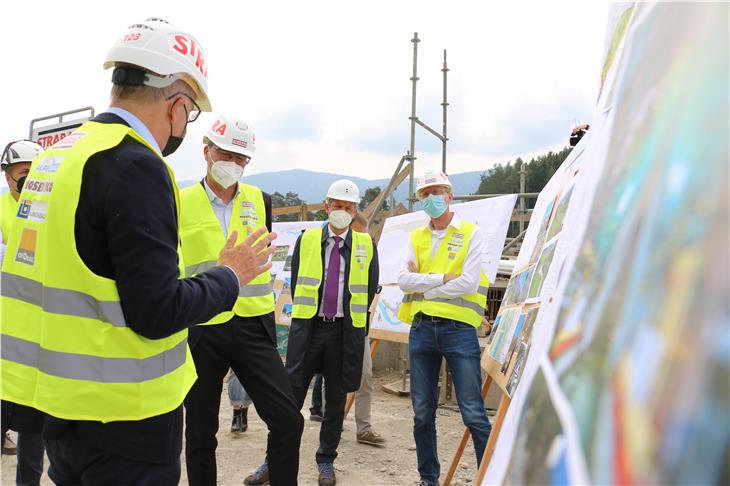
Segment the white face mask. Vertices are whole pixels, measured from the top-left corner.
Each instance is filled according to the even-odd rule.
[[[232,161],[217,161],[212,163],[211,171],[211,175],[216,182],[226,189],[239,181],[243,173],[244,168]]]
[[[352,220],[352,216],[347,212],[343,210],[334,210],[329,213],[329,221],[334,228],[341,229],[347,228],[350,224]]]

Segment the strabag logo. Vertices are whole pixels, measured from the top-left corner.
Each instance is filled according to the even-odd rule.
[[[16,262],[32,266],[34,265],[37,239],[37,231],[29,228],[23,228],[19,245],[15,259]]]
[[[34,201],[23,199],[19,205],[19,209],[17,215],[18,218],[25,219],[36,222],[41,223],[45,222],[48,203],[44,201]]]
[[[47,180],[29,179],[31,180],[26,180],[25,184],[23,187],[23,192],[40,193],[51,193],[53,186],[53,181]]]

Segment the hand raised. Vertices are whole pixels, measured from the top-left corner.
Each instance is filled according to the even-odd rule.
[[[408,260],[407,265],[408,270],[413,273],[418,273],[418,269],[417,264],[410,260]]]
[[[262,237],[267,231],[266,227],[260,227],[241,243],[237,245],[235,244],[238,235],[236,231],[232,232],[219,255],[218,264],[230,267],[236,274],[239,280],[241,286],[246,285],[259,275],[264,272],[268,271],[271,267],[271,263],[267,261],[270,255],[275,251],[276,247],[272,246],[268,246],[277,236],[275,232]]]

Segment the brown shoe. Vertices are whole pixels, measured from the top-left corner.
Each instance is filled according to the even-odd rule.
[[[386,442],[385,438],[376,432],[371,430],[356,435],[358,443],[370,445],[378,447],[384,447]]]
[[[2,439],[2,445],[1,450],[2,454],[7,455],[17,455],[17,447],[10,437],[7,432]]]
[[[249,486],[254,486],[269,485],[269,470],[268,463],[265,462],[254,471],[254,472],[244,479],[244,485]]]

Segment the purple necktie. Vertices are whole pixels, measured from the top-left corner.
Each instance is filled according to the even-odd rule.
[[[323,313],[326,319],[330,319],[334,318],[337,312],[340,265],[340,248],[339,244],[341,240],[339,236],[334,236],[335,243],[331,251],[328,265],[324,292]]]

